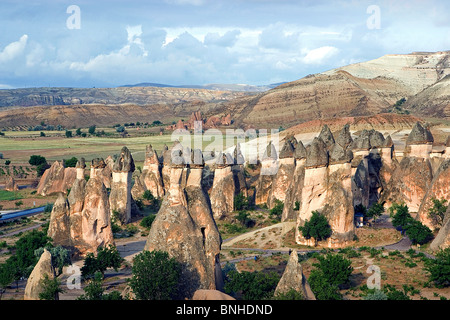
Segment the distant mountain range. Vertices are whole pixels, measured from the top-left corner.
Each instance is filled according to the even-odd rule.
[[[222,91],[233,91],[256,92],[263,92],[274,88],[286,82],[281,82],[273,84],[265,85],[259,85],[237,84],[217,84],[195,85],[171,85],[155,83],[140,83],[132,85],[124,85],[120,87],[152,87],[175,88],[183,88],[200,89]]]
[[[18,112],[16,108],[9,110],[0,108],[0,126],[29,125],[38,125],[42,119],[55,124],[81,126],[96,124],[110,125],[124,121],[140,121],[140,119],[168,121],[177,118],[188,118],[192,112],[200,111],[206,116],[231,114],[235,126],[241,127],[270,128],[282,126],[286,128],[313,120],[320,120],[347,117],[370,116],[384,113],[407,114],[420,117],[450,121],[450,52],[416,52],[402,55],[397,54],[387,55],[374,60],[345,66],[290,82],[265,86],[233,85],[214,84],[201,86],[175,86],[151,83],[143,83],[112,88],[77,89],[73,88],[39,88],[0,90],[0,107],[27,106]],[[30,107],[43,104],[45,107]]]

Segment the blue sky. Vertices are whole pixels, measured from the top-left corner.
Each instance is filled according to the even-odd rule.
[[[0,88],[52,86],[79,87],[108,87],[145,82],[165,83],[175,85],[221,83],[242,83],[258,85],[296,80],[305,76],[349,64],[374,59],[385,54],[404,54],[416,51],[437,51],[450,50],[450,5],[448,1],[428,0],[341,1],[307,0],[127,0],[91,1],[63,0],[19,1],[1,0],[0,5]],[[67,9],[72,5],[78,6],[79,15]]]

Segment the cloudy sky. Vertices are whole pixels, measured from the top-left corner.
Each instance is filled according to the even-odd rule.
[[[118,1],[51,0],[0,0],[0,88],[54,86],[77,87],[108,87],[146,82],[180,85],[186,84],[241,83],[259,85],[296,80],[305,76],[352,63],[370,60],[386,54],[450,50],[450,3],[446,0],[360,0],[139,0]]]

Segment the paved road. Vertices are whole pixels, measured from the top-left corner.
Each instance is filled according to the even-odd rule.
[[[40,213],[44,212],[45,208],[45,206],[41,206],[43,207],[40,207],[29,209],[11,212],[12,213],[5,213],[1,214],[0,218],[0,222],[1,222],[18,219],[22,217],[31,216]]]

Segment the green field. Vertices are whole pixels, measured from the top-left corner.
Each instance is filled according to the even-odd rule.
[[[99,137],[95,136],[65,138],[64,131],[43,131],[46,137],[40,137],[40,132],[30,131],[4,131],[5,135],[0,138],[0,152],[5,160],[11,160],[12,165],[20,163],[27,163],[31,155],[41,155],[50,161],[66,159],[73,157],[79,158],[84,157],[87,162],[99,157],[105,158],[110,155],[119,154],[122,147],[126,145],[131,152],[136,163],[144,162],[146,146],[151,144],[160,156],[165,144],[171,146],[176,138],[170,134],[156,135],[154,131],[146,130],[126,129],[130,132],[128,137],[122,137],[116,134],[112,135]],[[222,141],[203,141],[203,148],[213,143],[217,143],[222,144],[225,148],[225,134]],[[113,133],[114,129],[109,128],[105,128],[105,132]],[[83,132],[88,131],[85,128]]]

